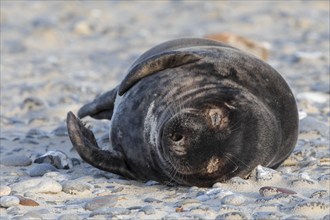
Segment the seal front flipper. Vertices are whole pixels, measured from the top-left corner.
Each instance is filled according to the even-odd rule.
[[[130,171],[126,164],[122,154],[119,152],[112,152],[100,149],[97,144],[94,134],[89,129],[85,127],[79,119],[70,111],[67,116],[67,123],[68,133],[71,141],[74,147],[82,159],[93,166],[103,170],[118,174],[132,179],[136,179],[134,174]]]
[[[98,97],[93,101],[92,102],[87,104],[80,108],[78,112],[78,117],[81,118],[88,116],[89,116],[96,119],[111,119],[113,113],[114,103],[116,98],[117,92],[117,87],[105,93]]]

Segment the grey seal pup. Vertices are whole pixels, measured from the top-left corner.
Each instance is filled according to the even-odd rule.
[[[236,48],[216,41],[194,38],[187,38],[169,41],[154,47],[140,56],[129,69],[127,75],[117,87],[107,92],[81,108],[78,113],[79,118],[90,116],[97,119],[110,119],[110,148],[106,150],[100,149],[92,132],[70,111],[67,116],[67,124],[69,136],[73,145],[83,160],[100,169],[138,180],[154,180],[159,182],[208,187],[217,182],[223,182],[235,176],[245,177],[258,165],[276,168],[290,155],[297,141],[298,129],[298,114],[295,99],[288,85],[278,72],[261,60]]]

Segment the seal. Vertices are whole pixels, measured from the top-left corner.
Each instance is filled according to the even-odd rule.
[[[98,119],[110,119],[110,148],[106,150],[100,149],[92,132],[70,111],[67,116],[67,124],[69,136],[73,145],[83,160],[100,169],[138,180],[153,180],[164,183],[174,183],[182,185],[209,187],[215,183],[225,181],[235,176],[245,177],[258,165],[276,168],[290,155],[297,141],[298,129],[298,114],[295,99],[288,85],[279,73],[265,62],[251,55],[223,43],[199,38],[186,38],[169,41],[154,47],[140,56],[129,69],[127,75],[118,86],[85,105],[78,112],[79,119],[88,116]]]

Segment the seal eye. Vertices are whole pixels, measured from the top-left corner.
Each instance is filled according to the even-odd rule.
[[[183,139],[183,135],[176,133],[174,133],[171,137],[171,138],[174,142],[178,142],[182,140]]]

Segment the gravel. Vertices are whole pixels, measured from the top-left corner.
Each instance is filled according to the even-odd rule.
[[[45,3],[41,1],[1,1],[1,103],[0,192],[1,218],[12,219],[173,219],[329,219],[329,186],[330,182],[329,167],[329,124],[330,120],[329,93],[329,1],[306,1],[302,2],[276,1],[245,2],[233,1],[170,1],[96,1],[54,1]],[[235,177],[224,183],[217,183],[211,188],[188,187],[162,184],[154,181],[143,182],[130,180],[92,167],[83,161],[73,149],[67,133],[65,118],[69,110],[75,112],[83,105],[103,92],[113,88],[123,79],[128,66],[140,55],[152,46],[171,39],[183,37],[201,37],[224,32],[239,35],[252,40],[259,45],[267,45],[267,62],[280,72],[290,85],[296,97],[301,117],[299,139],[293,153],[276,171],[259,165],[247,178]],[[108,122],[85,118],[85,122],[91,126],[101,147],[109,147]]]

